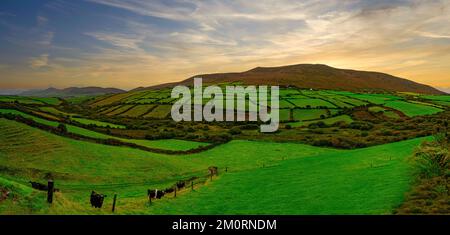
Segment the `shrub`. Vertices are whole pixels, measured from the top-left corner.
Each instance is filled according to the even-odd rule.
[[[240,128],[241,127],[234,127],[230,129],[229,132],[230,134],[234,135],[241,134],[242,132]]]
[[[57,128],[60,133],[67,133],[67,129],[65,125],[62,123],[60,123]]]
[[[373,128],[373,125],[371,123],[365,122],[360,122],[356,121],[358,122],[352,122],[348,127],[352,129],[365,130],[369,130]]]

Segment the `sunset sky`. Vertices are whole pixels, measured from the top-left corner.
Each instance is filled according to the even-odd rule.
[[[281,0],[204,1],[188,0],[184,1],[114,0],[36,0],[32,1],[0,0],[0,89],[84,86],[117,87],[126,89],[182,80],[194,75],[204,73],[243,71],[259,66],[275,66],[305,63],[319,63],[337,67],[385,72],[421,83],[443,88],[450,88],[450,1],[355,1],[286,1]]]

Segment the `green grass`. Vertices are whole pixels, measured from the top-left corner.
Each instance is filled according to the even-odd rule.
[[[46,120],[46,119],[39,118],[35,116],[30,115],[16,110],[10,109],[0,109],[0,113],[6,114],[10,114],[19,115],[25,118],[31,119],[38,123],[43,124],[49,126],[56,127],[60,124],[58,122]]]
[[[357,150],[347,151],[333,151],[282,161],[264,168],[226,173],[206,186],[175,200],[165,200],[150,208],[151,213],[187,214],[289,214],[293,215],[302,214],[310,215],[323,214],[388,214],[398,205],[402,202],[404,193],[409,190],[411,169],[407,160],[413,150],[419,143],[420,139]],[[292,152],[301,151],[302,145],[291,148]]]
[[[65,112],[59,110],[54,107],[40,107],[39,109],[45,112],[46,112],[59,116],[71,116],[76,114],[72,114]]]
[[[368,111],[369,110],[370,112],[379,113],[377,112],[382,112],[386,111],[386,109],[382,107],[378,106],[372,106],[374,107],[369,107]]]
[[[343,95],[352,98],[359,100],[366,101],[375,104],[382,105],[389,101],[402,99],[399,97],[394,95],[386,94],[360,94],[348,92],[330,91],[331,93]]]
[[[147,147],[168,150],[179,150],[183,151],[196,148],[203,146],[210,145],[207,143],[173,139],[152,140],[136,139],[129,139],[112,136],[97,132],[93,131],[80,127],[68,124],[65,124],[68,132],[88,137],[100,139],[116,139],[124,142],[135,143],[135,144]],[[24,113],[19,111],[6,109],[0,109],[0,113],[9,113],[22,116],[26,118],[30,118],[39,123],[54,127],[58,127],[59,123],[54,121],[50,121],[43,119],[30,115]]]
[[[280,99],[279,102],[279,107],[280,109],[289,108],[295,108],[295,105],[290,102],[289,102],[286,100]]]
[[[423,98],[431,100],[443,101],[450,102],[450,95],[428,95],[426,96],[420,96]]]
[[[51,105],[57,105],[61,103],[61,100],[57,99],[59,98],[49,97],[42,98],[40,97],[34,97],[32,99],[34,100],[38,100],[44,103]]]
[[[25,213],[76,214],[110,214],[111,194],[118,193],[117,214],[389,214],[393,208],[402,202],[404,194],[409,188],[412,171],[411,165],[407,158],[412,154],[413,150],[423,139],[416,139],[356,150],[339,150],[315,147],[301,144],[245,141],[233,141],[204,152],[189,155],[171,156],[146,152],[130,148],[107,146],[64,138],[12,121],[0,119],[1,134],[0,139],[0,165],[7,170],[0,171],[0,177],[23,184],[31,179],[39,179],[49,172],[55,177],[56,186],[60,189],[51,208],[43,208]],[[208,166],[219,166],[220,175],[205,185],[198,185],[194,192],[181,191],[177,197],[168,196],[161,200],[155,201],[150,207],[146,202],[146,189],[151,188],[164,188],[183,178],[206,175]],[[104,208],[100,210],[91,208],[89,204],[89,196],[91,189],[108,195]],[[222,172],[225,167],[229,169],[228,173]],[[45,200],[45,195],[41,195],[39,200]],[[23,211],[14,211],[11,213],[23,213]],[[22,205],[26,208],[32,205]]]
[[[0,102],[8,102],[6,103],[17,102],[23,104],[37,104],[41,105],[45,104],[44,102],[37,100],[31,99],[27,97],[11,96],[0,96]]]
[[[349,123],[353,122],[352,118],[350,116],[346,115],[339,115],[339,116],[323,119],[316,120],[310,121],[303,121],[288,123],[293,127],[307,126],[313,123],[316,123],[320,121],[323,122],[328,125],[331,125],[338,122],[342,122]]]
[[[330,103],[320,99],[288,99],[288,101],[292,103],[297,107],[303,108],[310,107],[314,108],[318,107],[337,108],[332,104]]]
[[[322,114],[325,117],[329,116],[328,115],[328,111],[325,109],[295,109],[294,112],[294,119],[297,120],[306,121],[304,120],[320,119]]]
[[[169,105],[158,105],[157,107],[152,110],[153,111],[149,113],[142,117],[147,118],[157,118],[161,119],[167,117],[169,114],[170,116],[171,108],[173,106]]]
[[[134,117],[138,117],[148,112],[148,110],[152,109],[155,105],[138,105],[128,111],[120,115],[121,116]]]
[[[85,102],[96,97],[97,96],[84,95],[86,96],[83,96],[69,97],[63,99],[70,103],[73,104],[80,104]]]
[[[184,151],[192,149],[196,149],[196,148],[209,145],[209,143],[198,142],[192,141],[173,139],[151,140],[146,140],[128,139],[130,140],[125,140],[125,141],[152,148],[162,149],[167,150],[175,150]]]
[[[38,211],[42,211],[47,206],[44,200],[40,200],[37,196],[43,197],[44,192],[39,192],[35,190],[28,186],[0,177],[0,190],[5,190],[10,193],[8,197],[4,200],[0,202],[0,210],[1,214],[18,214],[16,213],[25,214],[31,214]]]
[[[126,128],[125,126],[121,125],[114,124],[106,122],[99,121],[90,119],[74,117],[71,118],[71,119],[82,124],[89,125],[95,125],[101,127],[107,127],[109,126],[111,128],[118,128],[122,129]]]
[[[122,105],[121,107],[116,109],[112,111],[107,113],[106,115],[109,116],[114,116],[119,115],[124,112],[125,112],[132,107],[134,106],[132,105]]]
[[[289,121],[290,119],[290,117],[291,109],[280,109],[279,112],[279,119],[282,121]]]
[[[368,109],[370,112],[377,113],[381,112],[383,115],[389,118],[395,119],[399,119],[400,117],[400,115],[394,111],[386,109],[386,108],[378,106],[372,106],[374,107],[369,107],[369,109]]]
[[[399,111],[400,111],[406,115],[406,116],[411,117],[422,115],[429,115],[441,112],[444,110],[430,106],[418,104],[415,104],[403,101],[390,101],[385,104],[385,106],[398,110]]]

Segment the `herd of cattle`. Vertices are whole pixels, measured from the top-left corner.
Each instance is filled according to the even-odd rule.
[[[148,189],[147,194],[149,200],[154,199],[161,199],[165,194],[172,193],[184,188],[189,183],[193,184],[193,181],[199,177],[194,177],[190,179],[185,181],[179,181],[171,187],[167,188],[164,190],[152,189]],[[107,196],[103,194],[100,194],[92,190],[90,197],[90,202],[92,207],[97,208],[101,208],[103,204],[104,200]],[[47,191],[49,186],[36,182],[29,181],[31,184],[32,188],[42,191]],[[210,175],[218,175],[218,168],[213,166],[208,168]],[[59,191],[58,189],[54,189],[54,191]]]

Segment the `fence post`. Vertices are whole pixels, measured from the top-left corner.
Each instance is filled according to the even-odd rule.
[[[194,188],[194,184],[192,180],[191,182],[191,189],[193,192]]]
[[[148,190],[148,195],[149,203],[151,206],[152,200],[151,199],[150,190]]]
[[[117,194],[114,194],[113,202],[112,209],[113,214],[115,212],[115,208],[116,204]]]
[[[177,187],[178,186],[175,186],[174,189],[174,196],[176,199]]]
[[[53,180],[48,180],[48,185],[47,200],[48,203],[52,203],[53,201],[54,185],[54,184]]]

